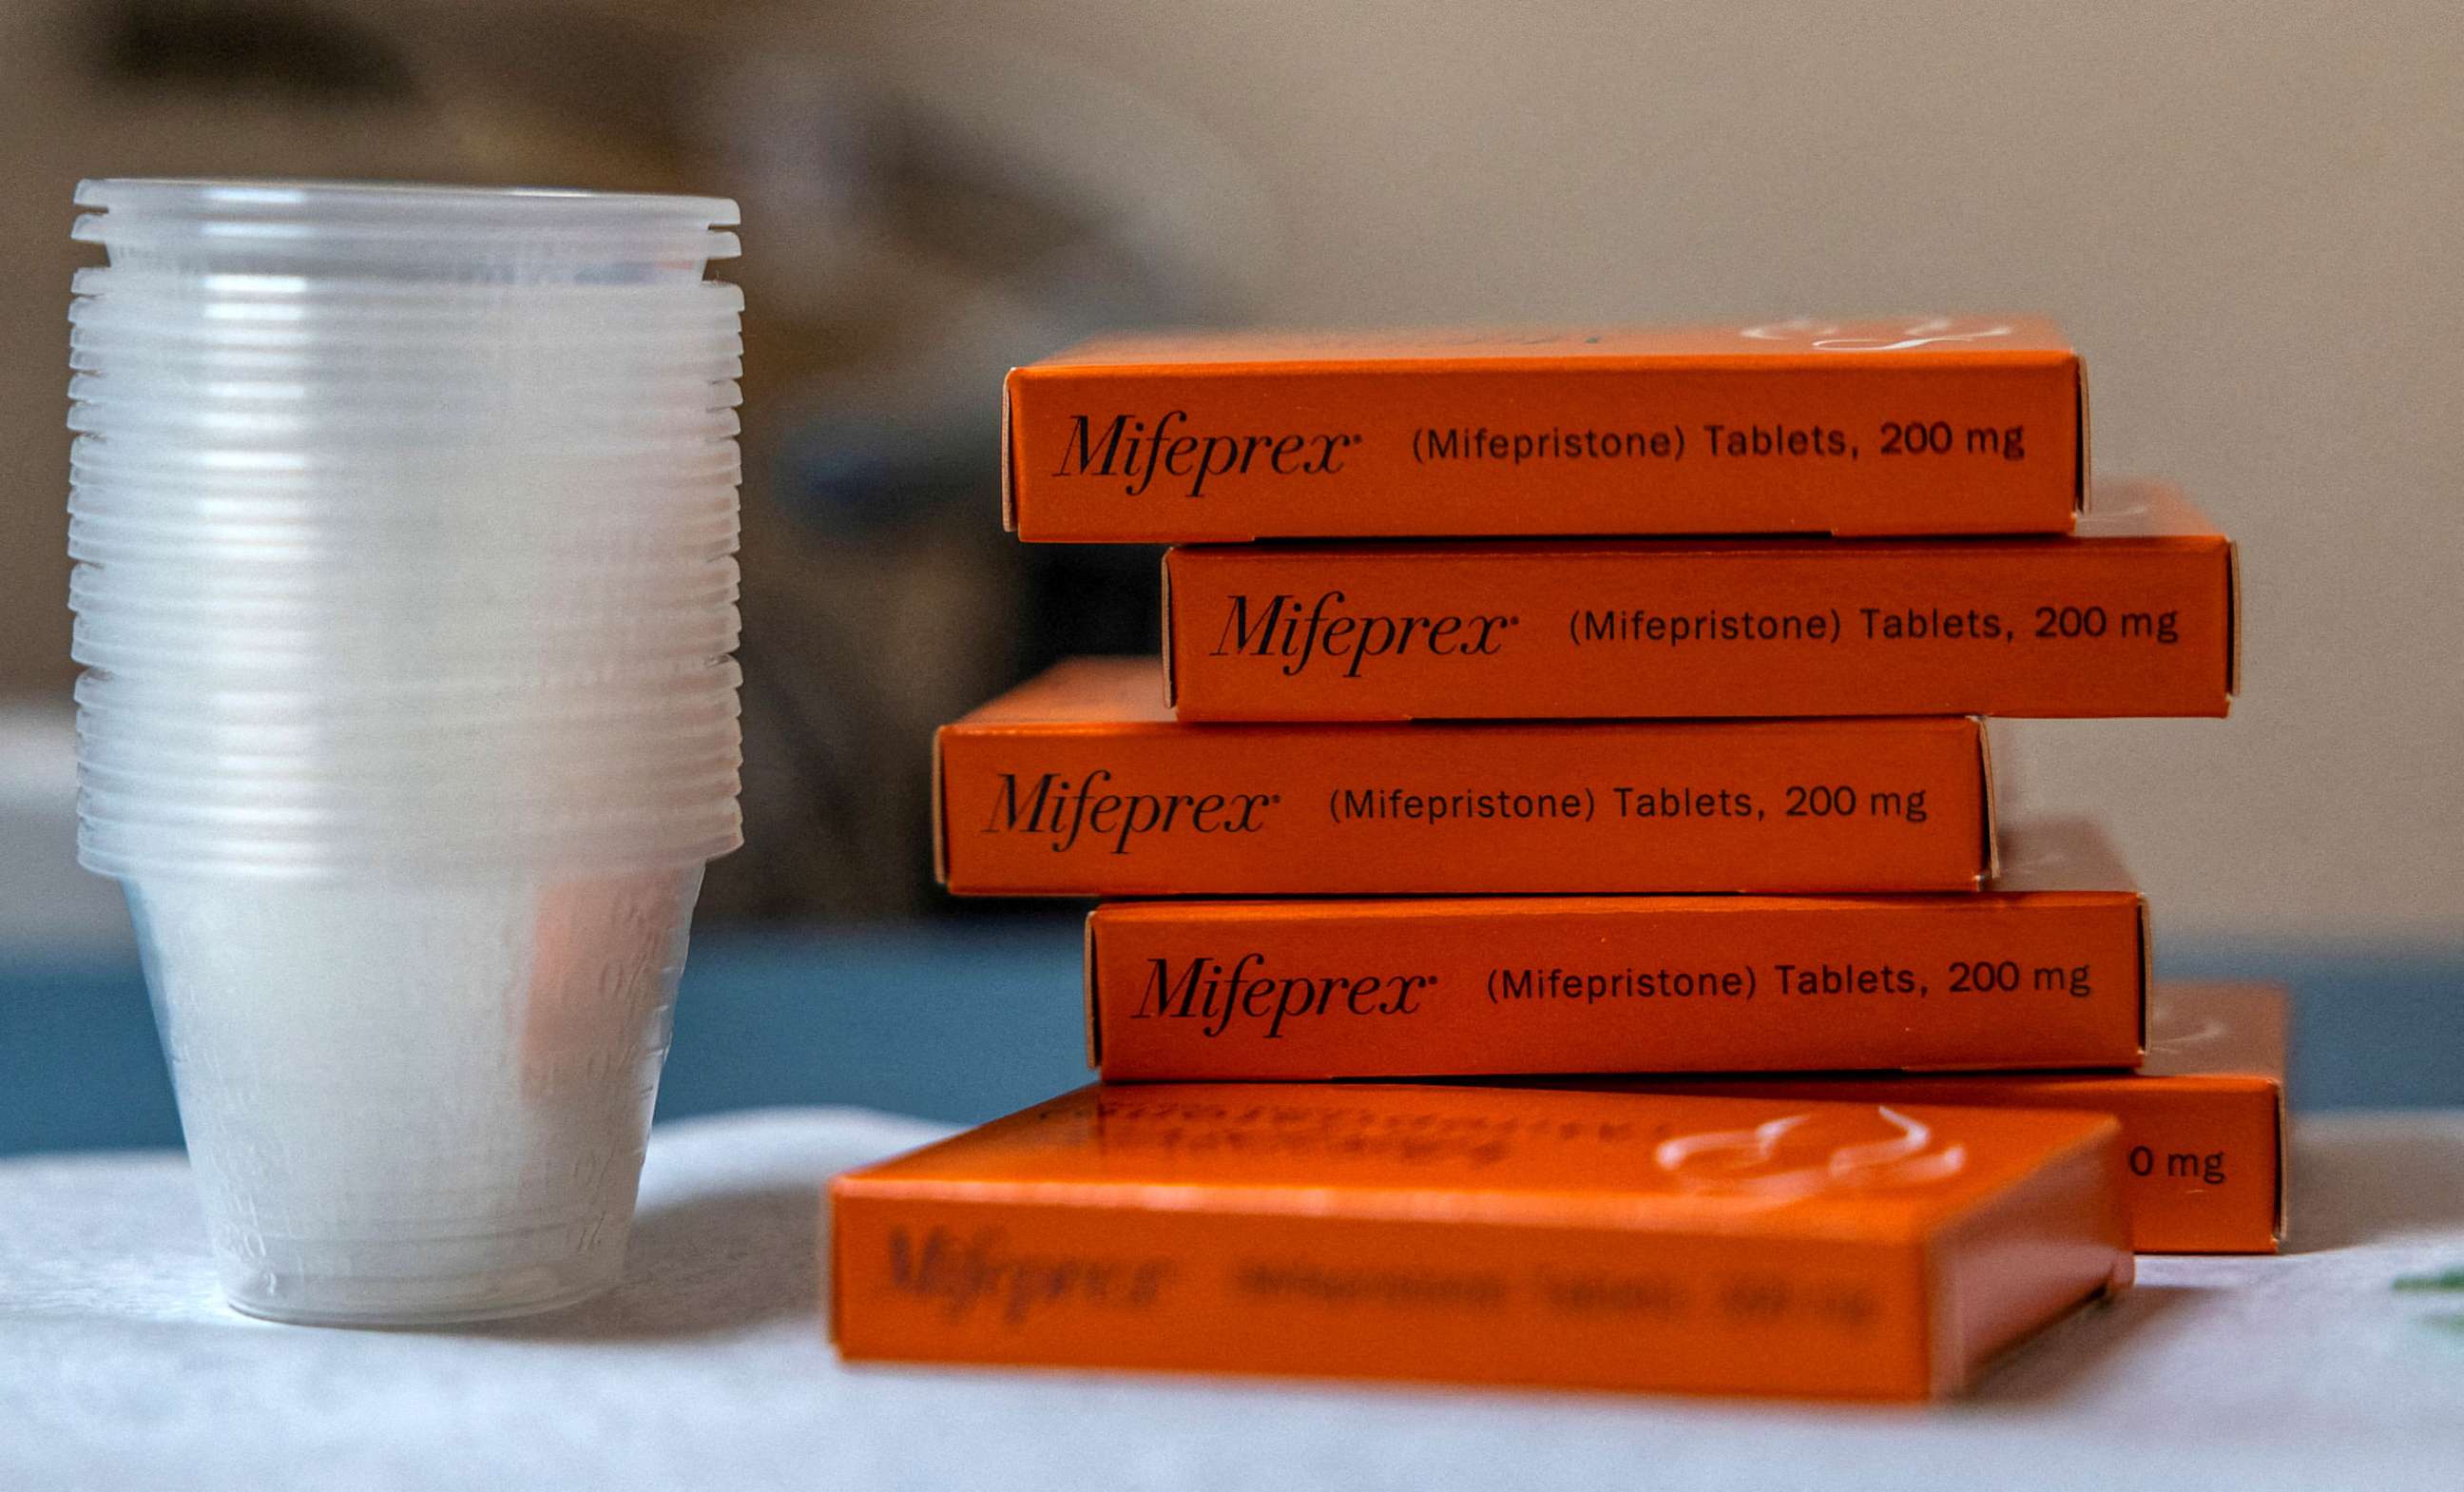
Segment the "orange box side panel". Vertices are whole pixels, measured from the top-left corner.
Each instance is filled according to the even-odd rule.
[[[1183,721],[1355,721],[1469,718],[1867,716],[1948,713],[2034,717],[2220,716],[2228,711],[2235,666],[2233,549],[2165,487],[2129,487],[2116,515],[2100,508],[2075,537],[1909,541],[1748,540],[1497,545],[1202,546],[1171,550],[1166,561],[1166,642],[1174,701]]]
[[[841,1177],[831,1188],[832,1334],[848,1359],[1160,1369],[1636,1390],[1905,1399],[1958,1390],[1991,1354],[2074,1305],[2127,1282],[2113,1123],[2084,1116],[1439,1088],[1185,1085],[1080,1091],[924,1150]]]
[[[1153,662],[1079,659],[937,733],[938,863],[949,889],[961,894],[1129,896],[1574,892],[1972,890],[1991,865],[1991,837],[1981,725],[1969,719],[1827,721],[1192,726],[1163,718]]]
[[[2123,1190],[2131,1213],[2134,1247],[2141,1252],[2265,1254],[2280,1248],[2284,1220],[2284,992],[2272,987],[2167,983],[2152,994],[2148,1060],[2141,1073],[2020,1073],[1963,1076],[1738,1078],[1682,1082],[1636,1079],[1634,1086],[1693,1094],[2077,1109],[2114,1114],[2123,1125],[2125,1164]]]
[[[2134,1067],[2143,1056],[2143,902],[2084,824],[2008,835],[2013,850],[2043,862],[2034,889],[1997,885],[1983,893],[1847,897],[1545,897],[1362,901],[1113,902],[1090,915],[1088,981],[1102,1074],[1109,1080],[1298,1080],[1554,1073]]]
[[[1347,334],[1229,333],[1107,338],[1011,372],[1005,384],[1004,520],[1033,541],[1200,543],[1288,538],[1738,533],[1946,534],[2068,532],[2082,490],[2085,385],[2079,359],[2054,325],[2034,317],[1926,317],[1839,324],[1801,322],[1656,331],[1524,331]]]

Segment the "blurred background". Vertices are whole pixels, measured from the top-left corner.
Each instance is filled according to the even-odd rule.
[[[1645,322],[2019,307],[2060,317],[2091,362],[2099,465],[2178,476],[2245,546],[2245,695],[2231,722],[2031,723],[1998,743],[2026,804],[2103,813],[2154,900],[2161,972],[2282,977],[2299,992],[2297,1102],[2464,1103],[2464,32],[2446,4],[1687,6],[1557,0],[1505,6],[1305,0],[877,0],[866,5],[715,0],[9,0],[0,15],[0,1150],[175,1143],[177,1130],[116,887],[75,867],[63,425],[71,187],[82,175],[342,176],[722,192],[742,204],[746,317],[746,850],[712,868],[661,1115],[769,1102],[858,1102],[953,1119],[982,1118],[1080,1080],[1075,908],[954,904],[932,889],[926,835],[929,731],[1057,655],[1153,645],[1155,552],[1016,546],[995,517],[1000,372],[1097,328],[1139,323]]]

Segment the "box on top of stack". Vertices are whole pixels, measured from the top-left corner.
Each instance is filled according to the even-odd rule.
[[[1190,544],[1294,539],[1808,533],[1842,536],[2068,533],[2088,491],[2085,369],[2058,327],[2037,317],[1932,317],[1686,328],[1151,333],[1101,338],[1009,373],[1004,401],[1003,521],[1024,540]]]
[[[1109,339],[1009,375],[1002,512],[1022,539],[1167,543],[1163,660],[1073,660],[943,729],[935,743],[936,867],[954,893],[1112,897],[1087,924],[1089,1043],[1104,1083],[837,1184],[833,1323],[847,1356],[1417,1377],[1590,1387],[1894,1396],[1947,1392],[2000,1348],[2127,1276],[2097,1219],[2130,1204],[2140,1248],[2268,1250],[2280,1232],[2281,1011],[2275,1057],[2149,1071],[2146,904],[2088,824],[2018,825],[2000,846],[1980,715],[2223,715],[2237,681],[2237,567],[2231,543],[2160,484],[2089,484],[2084,369],[2056,328],[2032,318],[1964,317],[1623,333],[1217,334]],[[2021,1206],[1972,1211],[1989,1170]],[[2264,997],[2225,1004],[2238,1025],[2269,1026]]]

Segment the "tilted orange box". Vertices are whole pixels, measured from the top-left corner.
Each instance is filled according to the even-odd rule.
[[[1152,659],[1082,659],[1063,664],[937,733],[935,761],[938,872],[957,894],[1125,896],[1679,891],[1972,890],[1991,864],[1991,796],[1981,725],[1966,718],[1845,721],[1199,726],[1171,721]]]
[[[2076,537],[1945,540],[1750,540],[1569,543],[1201,546],[1166,555],[1166,650],[1179,718],[1191,720],[1848,716],[1950,713],[2050,717],[2225,715],[2236,678],[2235,564],[2232,545],[2167,487],[2108,484]]]
[[[2080,360],[2055,325],[2039,318],[1967,316],[1642,330],[1149,334],[1104,338],[1011,372],[1005,385],[1004,521],[1024,539],[1090,542],[1238,542],[1265,538],[1746,533],[1953,534],[2069,531],[2086,470],[2085,388]]]
[[[1634,896],[1106,903],[1089,918],[1086,969],[1092,1054],[1106,1080],[1284,1080],[1561,1073],[2135,1066],[2143,1056],[2145,907],[2101,837],[2082,822],[2005,831],[2003,873],[1986,893],[1835,897]]]
[[[2140,1073],[2043,1073],[1892,1078],[1733,1079],[1680,1084],[1649,1080],[1648,1088],[1707,1096],[1749,1096],[2092,1110],[2120,1118],[2126,1164],[2123,1189],[2131,1213],[2133,1244],[2141,1253],[2276,1253],[2284,1230],[2286,995],[2272,986],[2166,983],[2152,994],[2147,1061]]]
[[[904,1157],[839,1177],[830,1190],[831,1315],[847,1359],[1375,1377],[1595,1389],[1908,1399],[1958,1391],[1991,1357],[2079,1303],[2129,1281],[2118,1127],[2108,1116],[1414,1086],[1250,1085],[1086,1088]]]

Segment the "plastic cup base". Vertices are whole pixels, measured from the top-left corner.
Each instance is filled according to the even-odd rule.
[[[431,1288],[397,1293],[385,1281],[313,1277],[293,1282],[261,1275],[242,1283],[226,1279],[222,1286],[226,1303],[240,1314],[281,1325],[364,1329],[414,1329],[455,1326],[539,1315],[565,1309],[604,1295],[622,1280],[622,1254],[611,1268],[597,1267],[579,1279],[580,1271],[540,1270],[507,1279],[488,1279],[471,1282],[468,1303],[455,1303],[451,1293]],[[399,1293],[401,1304],[385,1303]]]
[[[271,1320],[325,1325],[422,1327],[552,1309],[604,1290],[619,1280],[700,868],[682,869],[609,874],[517,869],[459,878],[386,874],[276,887],[231,877],[146,875],[125,885],[224,1294],[238,1310]]]

